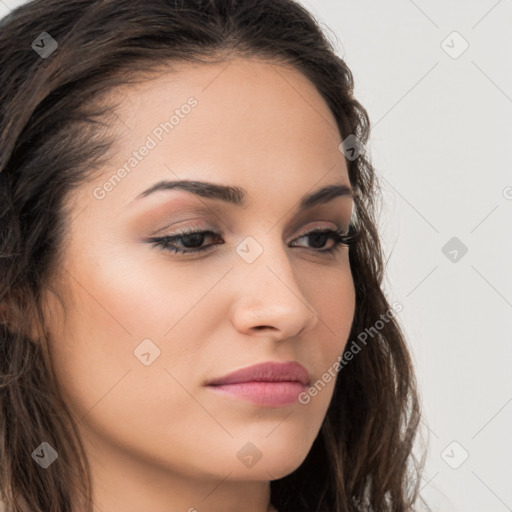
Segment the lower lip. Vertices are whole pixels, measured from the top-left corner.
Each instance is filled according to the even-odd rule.
[[[248,382],[210,386],[207,387],[219,393],[235,396],[252,402],[262,406],[277,406],[275,407],[290,405],[298,401],[299,394],[308,388],[301,383],[289,381],[283,382],[260,382],[252,381]]]

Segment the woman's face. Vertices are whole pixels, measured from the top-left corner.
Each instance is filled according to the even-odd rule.
[[[176,67],[177,71],[123,91],[115,160],[95,182],[82,185],[69,196],[72,211],[63,267],[54,285],[68,306],[65,321],[56,299],[50,294],[47,301],[52,359],[61,389],[78,421],[97,474],[122,471],[125,481],[143,467],[146,483],[159,474],[170,473],[200,480],[270,480],[288,475],[302,463],[319,431],[335,388],[333,378],[306,404],[297,400],[280,405],[276,404],[277,385],[269,385],[259,402],[204,385],[208,381],[261,362],[298,362],[309,371],[311,386],[332,368],[347,342],[356,304],[347,246],[327,253],[335,245],[333,237],[303,236],[312,229],[347,229],[354,204],[349,194],[332,194],[301,210],[302,199],[328,185],[350,186],[344,155],[338,148],[341,138],[331,111],[312,84],[297,71],[256,60],[237,59],[223,64]],[[192,180],[245,190],[243,201],[233,191],[229,196],[234,202],[177,188],[160,189],[143,194],[159,182]],[[191,249],[209,246],[204,252],[177,254],[148,240],[153,237],[172,236],[184,229],[215,232],[172,241],[169,245]]]

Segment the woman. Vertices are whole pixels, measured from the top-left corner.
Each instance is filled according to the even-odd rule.
[[[419,466],[411,452],[421,414],[411,361],[395,313],[402,305],[390,306],[381,288],[383,264],[375,217],[378,190],[375,173],[363,148],[369,136],[369,116],[353,95],[353,77],[309,13],[292,0],[75,0],[35,0],[15,10],[0,23],[1,123],[0,213],[1,249],[0,487],[7,510],[54,511],[235,511],[413,511],[418,499]]]

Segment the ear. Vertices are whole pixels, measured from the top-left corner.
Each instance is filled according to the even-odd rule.
[[[24,295],[22,291],[18,289],[17,291],[3,299],[0,303],[0,325],[4,325],[12,332],[20,332],[24,336],[29,338],[34,342],[38,342],[39,334],[36,325],[36,315],[26,299],[27,295]]]
[[[6,298],[0,302],[0,325],[7,327],[11,330],[14,326],[14,320],[12,310],[10,306],[10,300]]]

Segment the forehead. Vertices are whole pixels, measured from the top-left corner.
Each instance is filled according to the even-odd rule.
[[[266,194],[269,189],[284,188],[289,194],[302,195],[322,179],[332,183],[334,177],[348,182],[348,175],[344,156],[338,148],[341,138],[335,119],[327,104],[313,84],[295,68],[255,58],[247,59],[237,58],[225,62],[210,64],[173,64],[171,70],[143,83],[122,87],[114,98],[118,106],[115,110],[118,121],[115,154],[110,167],[94,185],[102,184],[120,168],[124,167],[123,178],[115,183],[115,190],[109,193],[109,201],[129,202],[143,190],[162,179],[201,179],[238,185],[258,194]],[[142,157],[133,155],[142,146],[150,147]]]

